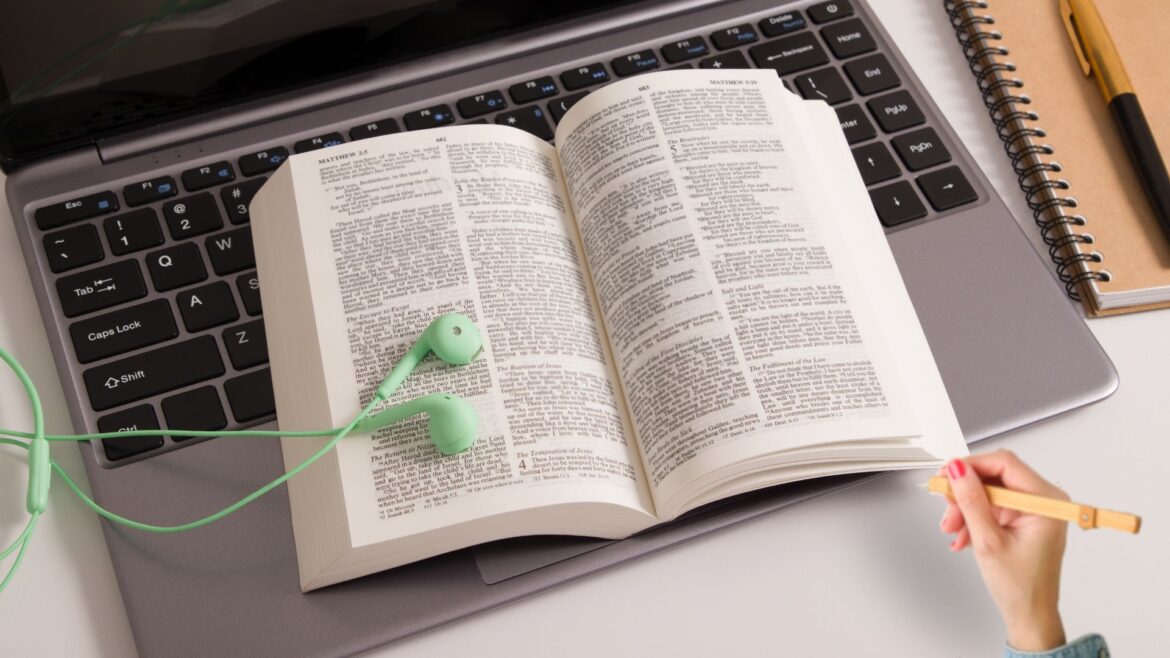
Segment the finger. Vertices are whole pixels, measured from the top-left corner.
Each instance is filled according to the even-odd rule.
[[[1043,478],[1011,451],[999,450],[994,452],[975,455],[968,458],[967,463],[983,480],[998,479],[1006,488],[1068,500],[1068,496],[1059,487]]]
[[[1009,526],[1021,516],[1020,512],[1012,509],[993,507],[997,520],[1000,525],[1005,527]]]
[[[940,524],[942,532],[949,534],[957,532],[965,525],[962,514],[958,507],[953,503],[949,503]]]
[[[963,550],[970,543],[970,537],[969,530],[964,526],[957,534],[950,546],[950,549],[955,552]]]
[[[994,515],[979,475],[961,459],[955,459],[948,463],[947,468],[954,499],[964,518],[966,528],[969,532],[972,545],[980,552],[997,552],[1004,540],[1004,532]]]

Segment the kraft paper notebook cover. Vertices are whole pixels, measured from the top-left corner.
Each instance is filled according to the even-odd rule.
[[[1060,277],[1072,297],[1081,299],[1088,314],[1099,316],[1170,307],[1170,241],[1161,230],[1116,125],[1094,79],[1082,74],[1055,0],[990,0],[984,3],[949,1],[944,3],[1017,174]],[[1095,0],[1126,68],[1163,154],[1170,154],[1170,51],[1165,44],[1165,28],[1170,26],[1170,6],[1163,0]]]

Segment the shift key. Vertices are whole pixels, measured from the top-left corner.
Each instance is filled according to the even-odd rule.
[[[225,369],[214,337],[206,335],[180,343],[176,343],[87,370],[83,375],[93,409],[99,411],[128,403],[222,375]]]

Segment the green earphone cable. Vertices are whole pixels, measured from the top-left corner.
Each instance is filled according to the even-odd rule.
[[[44,435],[43,413],[38,392],[25,370],[6,350],[0,347],[0,359],[7,363],[17,375],[29,398],[33,408],[34,431],[30,433],[0,429],[0,444],[16,446],[28,451],[32,450],[32,442],[39,440],[54,441],[84,440],[136,436],[160,436],[165,435],[202,436],[313,437],[333,435],[331,439],[312,455],[284,474],[230,505],[214,513],[187,523],[171,526],[152,525],[126,518],[102,507],[86,494],[59,464],[50,459],[51,468],[79,498],[88,507],[108,520],[127,527],[154,533],[176,533],[201,527],[232,514],[306,469],[330,451],[385,399],[380,391],[344,428],[319,431],[282,432],[265,430],[228,432],[173,430],[146,430],[78,435]],[[0,594],[5,590],[23,559],[41,513],[34,511],[22,532],[12,544],[0,552],[0,560],[7,559],[13,552],[17,552],[14,562],[0,584]]]
[[[416,414],[426,413],[430,416],[427,427],[431,440],[442,454],[453,454],[468,449],[475,440],[476,425],[474,408],[461,398],[441,393],[425,396],[394,406],[371,417],[374,408],[389,399],[407,376],[427,354],[433,351],[442,361],[451,364],[469,364],[483,349],[482,335],[469,319],[457,313],[447,313],[433,320],[416,342],[376,389],[371,399],[349,423],[342,428],[296,432],[255,430],[233,431],[208,431],[159,429],[74,435],[45,435],[42,405],[35,386],[21,365],[4,349],[0,347],[0,358],[16,373],[33,407],[34,425],[32,433],[0,429],[0,444],[22,448],[29,453],[29,481],[26,505],[30,519],[16,540],[0,553],[0,561],[16,552],[14,563],[0,584],[0,593],[6,588],[26,552],[39,518],[46,508],[50,484],[54,471],[86,506],[109,521],[134,529],[156,533],[174,533],[196,529],[228,516],[302,472],[334,448],[344,438],[356,429],[367,432]],[[284,474],[223,509],[193,521],[173,526],[161,526],[131,520],[106,509],[94,501],[50,455],[50,441],[70,441],[165,435],[195,437],[316,437],[331,436],[329,440],[309,457]]]

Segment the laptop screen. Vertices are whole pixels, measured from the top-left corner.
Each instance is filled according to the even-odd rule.
[[[514,0],[487,2],[480,0],[154,0],[54,0],[50,2],[0,2],[0,163],[7,172],[23,163],[109,137],[280,92],[566,20],[625,4],[632,0]]]

